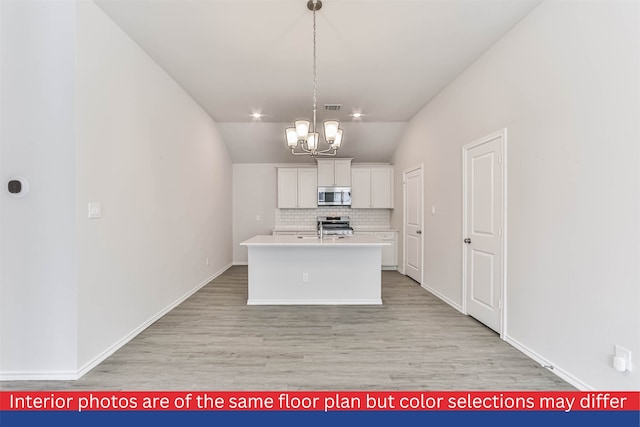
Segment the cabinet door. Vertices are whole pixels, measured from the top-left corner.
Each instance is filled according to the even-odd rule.
[[[352,201],[351,208],[370,208],[371,202],[370,194],[371,194],[371,172],[369,168],[352,168],[351,173],[351,185],[352,189],[351,193]]]
[[[371,208],[393,208],[393,169],[388,167],[382,168],[371,168]]]
[[[277,176],[278,182],[278,208],[296,208],[298,203],[297,202],[298,187],[297,182],[297,168],[278,168]]]
[[[391,245],[387,245],[382,247],[382,266],[386,266],[397,267],[396,232],[380,232],[375,234],[375,236],[387,242],[391,243]]]
[[[334,182],[336,186],[351,186],[351,160],[334,160]]]
[[[297,207],[302,208],[317,208],[317,170],[314,168],[309,168],[307,169],[298,169],[297,198],[298,200]]]
[[[334,186],[335,184],[334,164],[333,161],[327,160],[317,160],[317,185],[321,187],[326,186]]]

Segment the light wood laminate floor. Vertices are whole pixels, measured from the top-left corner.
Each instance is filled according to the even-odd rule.
[[[496,334],[473,319],[461,314],[400,273],[383,271],[383,306],[247,306],[247,267],[235,265],[143,332],[101,364],[77,381],[16,381],[0,383],[1,389],[49,390],[413,390],[572,390],[571,386],[499,338]]]

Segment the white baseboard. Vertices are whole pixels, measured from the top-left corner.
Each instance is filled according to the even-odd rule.
[[[248,265],[248,262],[244,261],[233,261],[232,265],[235,266],[244,266]]]
[[[45,380],[76,380],[80,378],[92,369],[101,363],[147,328],[187,299],[203,287],[223,273],[233,265],[228,264],[210,277],[206,279],[182,296],[170,304],[129,333],[83,366],[77,371],[46,371],[18,372],[0,373],[0,381]]]
[[[581,391],[594,391],[596,388],[591,387],[566,371],[554,365],[543,357],[531,349],[509,336],[505,334],[504,341],[506,342],[546,368],[556,375]]]
[[[463,312],[462,306],[444,295],[439,292],[433,288],[424,283],[421,286],[421,287],[451,306],[461,313],[465,314],[467,314]]]
[[[6,372],[0,373],[0,381],[30,381],[49,380],[62,381],[77,380],[79,377],[77,371],[61,371],[53,370],[49,371],[45,370],[46,371],[12,372]]]
[[[382,299],[351,299],[347,300],[335,299],[319,299],[315,300],[301,299],[255,299],[247,301],[247,305],[382,305]]]

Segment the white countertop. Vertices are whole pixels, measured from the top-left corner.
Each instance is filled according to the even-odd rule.
[[[372,236],[349,236],[342,238],[336,236],[319,238],[315,236],[270,235],[257,235],[241,243],[244,246],[338,246],[342,247],[361,246],[384,246],[390,244]]]
[[[317,232],[317,228],[274,228],[271,232]],[[363,232],[398,232],[398,229],[382,228],[354,228],[354,233]]]
[[[275,228],[271,230],[273,231],[271,232],[317,232],[317,228]]]
[[[398,232],[398,230],[396,229],[382,228],[354,228],[354,233],[363,232]]]

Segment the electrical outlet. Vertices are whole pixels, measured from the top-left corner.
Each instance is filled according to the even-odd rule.
[[[302,282],[304,283],[308,283],[309,281],[309,274],[307,273],[303,273],[302,276]]]
[[[92,202],[88,203],[88,218],[91,219],[97,219],[101,218],[101,204],[99,203]]]
[[[614,356],[613,360],[614,368],[621,372],[627,371],[631,371],[632,366],[631,365],[631,351],[627,349],[617,345],[615,345],[614,350]]]
[[[206,257],[205,262],[205,266],[209,266],[209,259],[210,258]]]

